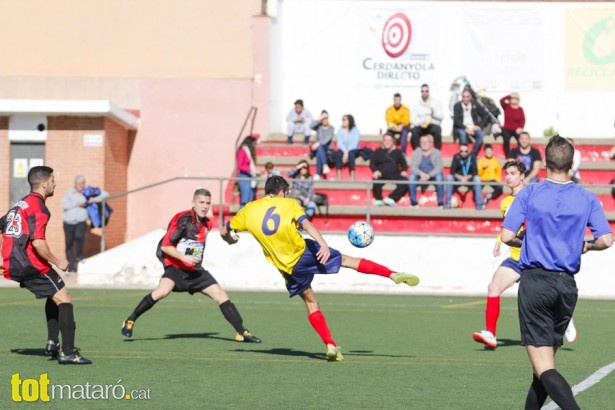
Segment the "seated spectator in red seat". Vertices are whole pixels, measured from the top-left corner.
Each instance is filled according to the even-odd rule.
[[[446,187],[446,203],[443,208],[450,208],[453,191],[457,191],[463,186],[473,190],[476,209],[483,209],[481,198],[482,187],[480,183],[480,179],[477,172],[477,163],[476,156],[470,153],[467,143],[460,143],[459,153],[454,156],[451,167],[449,176],[447,179],[448,183]],[[462,184],[452,184],[455,182],[467,183],[474,182],[473,186]]]
[[[299,204],[303,207],[309,219],[313,218],[317,206],[313,199],[314,194],[313,179],[310,174],[309,165],[306,160],[301,160],[294,169],[289,171],[289,176],[293,178],[288,196],[297,200]]]
[[[288,144],[293,144],[293,135],[296,133],[304,134],[304,145],[308,145],[310,137],[311,131],[310,127],[313,121],[313,117],[309,110],[305,109],[304,106],[303,100],[299,99],[294,102],[294,109],[290,110],[286,118],[287,126],[287,140]]]
[[[336,137],[338,150],[336,154],[336,161],[337,179],[341,179],[342,175],[342,169],[344,165],[348,165],[350,172],[350,179],[355,180],[355,164],[356,158],[359,154],[360,133],[355,123],[354,117],[350,114],[347,114],[342,117],[342,126],[338,131]]]
[[[501,184],[502,177],[502,170],[499,159],[493,157],[493,149],[491,144],[486,144],[484,147],[484,152],[485,156],[479,159],[478,164],[478,175],[482,182],[486,182],[497,183],[497,185],[491,185],[493,191],[485,195],[482,200],[483,207],[486,207],[488,201],[497,199],[499,197],[503,194],[503,188]]]
[[[370,162],[370,169],[373,171],[373,180],[390,180],[403,181],[404,183],[396,184],[396,188],[388,197],[383,199],[382,193],[383,183],[373,183],[374,206],[380,206],[384,204],[388,206],[396,206],[396,202],[405,194],[408,188],[406,183],[407,177],[407,164],[404,153],[396,148],[395,140],[392,134],[388,132],[383,135],[383,144],[380,148],[376,149]]]
[[[310,145],[311,154],[310,155],[311,158],[316,157],[316,173],[313,178],[316,179],[316,176],[321,177],[325,177],[330,171],[328,164],[327,151],[329,149],[333,139],[334,133],[334,127],[329,124],[329,115],[327,111],[323,110],[319,119],[320,120],[313,121],[310,128],[316,131],[316,141]]]
[[[524,130],[519,136],[519,146],[511,150],[507,158],[517,161],[522,162],[526,168],[524,183],[526,185],[533,183],[539,182],[538,175],[542,166],[542,157],[538,149],[531,146],[531,141],[530,134]]]
[[[462,93],[462,100],[458,102],[454,105],[453,126],[453,133],[458,136],[461,144],[468,144],[470,137],[474,139],[472,154],[476,156],[480,150],[483,142],[483,136],[482,129],[490,122],[489,115],[485,108],[474,100],[469,89],[465,89]]]
[[[394,104],[388,107],[385,114],[385,118],[387,125],[387,131],[391,133],[395,138],[397,136],[400,146],[401,151],[405,154],[407,146],[408,134],[410,130],[410,112],[409,108],[401,103],[401,95],[397,92],[394,96]]]
[[[439,182],[444,182],[443,167],[443,162],[441,153],[439,149],[433,147],[433,137],[428,134],[420,137],[420,148],[414,151],[410,161],[410,167],[411,173],[409,179],[410,182],[428,182],[432,181]],[[410,207],[418,207],[417,194],[418,184],[412,183],[409,185],[410,195]],[[444,186],[441,184],[435,184],[438,206],[444,206]]]
[[[412,123],[414,126],[411,130],[412,135],[411,140],[412,149],[416,149],[420,143],[420,137],[428,134],[432,136],[434,145],[436,149],[441,150],[442,140],[441,122],[444,115],[441,103],[433,97],[431,97],[429,87],[426,83],[421,86],[421,97],[412,108]]]
[[[514,92],[501,98],[500,103],[504,112],[504,124],[502,128],[503,147],[505,156],[508,158],[510,151],[510,141],[513,136],[518,143],[519,137],[525,126],[525,117],[523,108],[520,105],[520,98],[518,93]]]

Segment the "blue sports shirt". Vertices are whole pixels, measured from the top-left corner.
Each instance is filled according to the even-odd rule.
[[[526,221],[526,231],[521,249],[520,268],[525,269],[540,268],[551,271],[565,272],[573,274],[579,272],[586,227],[590,229],[594,239],[611,232],[611,228],[600,204],[595,195],[572,182],[560,183],[550,180],[545,180],[540,183],[530,185],[520,191],[507,213],[502,226],[515,233]]]

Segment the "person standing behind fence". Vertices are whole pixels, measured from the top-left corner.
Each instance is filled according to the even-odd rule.
[[[247,203],[254,199],[254,189],[256,185],[256,180],[249,180],[244,178],[252,178],[257,176],[255,162],[256,164],[256,149],[257,139],[252,136],[246,136],[242,142],[236,154],[237,172],[239,177],[245,179],[237,181],[240,195],[240,206],[242,207]]]
[[[533,381],[526,397],[525,409],[540,409],[548,396],[563,409],[579,409],[571,388],[565,379],[555,368],[554,357],[557,350],[562,344],[565,330],[573,314],[578,293],[574,276],[580,269],[582,253],[592,250],[605,250],[613,244],[612,231],[597,197],[571,181],[569,172],[573,164],[574,147],[565,139],[557,135],[551,138],[546,148],[547,179],[537,184],[529,185],[520,192],[506,214],[501,235],[502,241],[511,246],[521,246],[520,267],[523,271],[518,292],[518,304],[521,339],[521,344],[525,346],[533,369]],[[525,235],[522,240],[517,237],[517,231],[525,223],[526,228]],[[586,228],[590,229],[594,240],[584,241]]]
[[[63,227],[65,235],[65,251],[69,264],[67,272],[72,273],[76,273],[78,269],[78,263],[84,259],[84,252],[85,236],[87,229],[87,222],[89,218],[87,206],[92,203],[100,203],[110,195],[105,191],[102,190],[99,196],[87,198],[84,195],[84,190],[86,186],[86,181],[84,175],[77,175],[74,179],[74,187],[68,190],[65,194],[62,202],[63,216]]]
[[[310,158],[316,157],[316,174],[314,175],[314,179],[318,179],[321,177],[325,177],[330,171],[328,163],[327,150],[329,150],[334,136],[334,127],[329,124],[329,115],[327,111],[323,109],[319,120],[312,121],[311,129],[316,131],[316,140],[310,147]]]

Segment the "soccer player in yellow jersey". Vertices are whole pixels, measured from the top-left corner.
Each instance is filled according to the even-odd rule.
[[[397,273],[384,266],[380,265],[369,260],[342,255],[338,250],[330,248],[316,227],[310,222],[301,206],[293,198],[287,198],[289,191],[289,183],[282,176],[272,176],[265,183],[265,197],[246,204],[221,230],[221,236],[229,244],[235,244],[240,238],[233,232],[247,231],[251,233],[261,246],[268,261],[275,266],[286,280],[286,286],[291,297],[298,295],[303,299],[308,311],[308,319],[327,347],[326,357],[330,361],[342,361],[343,357],[339,348],[332,337],[324,316],[320,310],[315,294],[311,287],[311,283],[315,274],[335,274],[342,267],[353,269],[361,273],[377,275],[392,279],[396,284],[405,283],[412,287],[419,283],[419,277],[405,273]],[[303,238],[299,232],[300,227],[314,240]]]
[[[500,295],[506,290],[519,280],[522,273],[518,263],[520,258],[521,247],[510,247],[510,252],[509,257],[502,262],[495,272],[489,285],[485,315],[486,325],[486,330],[473,333],[472,338],[477,342],[482,343],[487,347],[493,349],[497,347],[496,331],[497,323],[500,312]],[[522,162],[513,160],[508,160],[503,167],[505,174],[505,183],[512,191],[511,195],[504,198],[499,205],[503,216],[505,216],[516,196],[524,187],[524,175],[526,168]],[[576,339],[576,331],[572,319],[566,331],[566,339],[571,343]],[[494,257],[500,256],[501,235],[498,235],[493,251]],[[517,233],[517,237],[523,237],[524,233],[523,226]]]

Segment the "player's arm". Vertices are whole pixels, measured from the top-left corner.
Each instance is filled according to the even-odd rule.
[[[51,251],[45,239],[33,239],[32,244],[36,253],[41,257],[51,263],[57,266],[59,270],[65,271],[68,267],[68,260],[64,259],[60,259],[55,256]]]
[[[168,256],[181,261],[189,265],[194,266],[200,262],[201,258],[191,255],[185,255],[180,252],[173,246],[161,246],[161,251]]]
[[[224,241],[231,245],[237,243],[239,239],[238,235],[231,229],[230,225],[230,221],[224,225],[220,231],[221,236]]]
[[[522,245],[522,239],[519,238],[516,233],[505,228],[502,228],[501,234],[501,238],[502,242],[510,246],[515,247],[521,247]]]
[[[598,251],[606,249],[613,245],[613,238],[612,233],[608,233],[599,237],[594,240],[590,241],[585,241],[584,246],[583,253],[590,251]]]
[[[317,257],[319,262],[323,264],[326,263],[330,256],[330,251],[327,243],[324,239],[321,234],[315,226],[306,218],[304,218],[301,223],[303,230],[309,235],[320,245],[320,249],[317,253]]]

